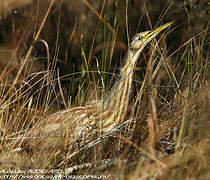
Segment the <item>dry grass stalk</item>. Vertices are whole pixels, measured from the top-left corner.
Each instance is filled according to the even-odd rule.
[[[149,114],[150,113],[147,119],[147,123],[149,135],[149,150],[150,154],[153,154],[151,155],[156,156],[155,149],[155,148],[157,141],[158,129],[157,116],[157,112],[155,104],[154,98],[150,96],[149,98],[150,102],[150,110]]]

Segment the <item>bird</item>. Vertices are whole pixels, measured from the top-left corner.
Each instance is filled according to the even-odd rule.
[[[87,143],[89,139],[90,139],[96,135],[96,137],[100,136],[102,133],[106,133],[110,131],[124,122],[128,106],[135,66],[138,60],[141,53],[146,45],[150,43],[159,33],[171,25],[174,22],[169,22],[155,29],[148,31],[142,32],[137,34],[133,37],[128,45],[128,49],[126,54],[123,60],[123,64],[120,70],[119,78],[108,93],[106,93],[104,97],[96,101],[91,102],[83,106],[79,106],[62,110],[55,113],[47,117],[38,124],[38,128],[36,127],[32,128],[26,137],[28,138],[33,137],[33,141],[30,142],[30,144],[34,142],[39,148],[43,149],[58,150],[61,144],[66,144],[65,147],[75,143],[75,142],[79,142],[83,144]]]

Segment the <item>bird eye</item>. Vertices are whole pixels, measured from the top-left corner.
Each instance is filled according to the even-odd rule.
[[[144,37],[140,36],[139,35],[138,40],[142,40],[143,38]]]

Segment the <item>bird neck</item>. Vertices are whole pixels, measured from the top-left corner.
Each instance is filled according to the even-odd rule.
[[[118,125],[124,120],[127,110],[128,102],[130,94],[131,87],[133,76],[135,63],[135,59],[133,63],[133,61],[134,53],[130,50],[129,49],[124,59],[124,64],[121,69],[120,74],[120,79],[118,80],[104,99],[102,103],[102,107],[104,114],[104,126],[106,126],[109,128],[106,130],[109,130],[117,125]]]

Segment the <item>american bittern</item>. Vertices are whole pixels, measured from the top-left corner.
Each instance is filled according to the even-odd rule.
[[[124,121],[125,116],[127,109],[134,70],[135,65],[142,51],[147,44],[163,30],[171,25],[173,23],[168,23],[154,30],[139,33],[135,35],[132,39],[130,44],[126,55],[124,59],[124,64],[120,72],[120,79],[112,88],[110,92],[106,94],[104,98],[96,102],[91,103],[83,107],[76,107],[60,111],[52,115],[44,120],[39,132],[32,131],[29,136],[36,136],[36,144],[43,148],[57,149],[57,147],[63,143],[67,145],[67,146],[76,140],[80,139],[80,141],[87,141],[87,137],[92,136],[96,132],[107,132],[119,125]]]

